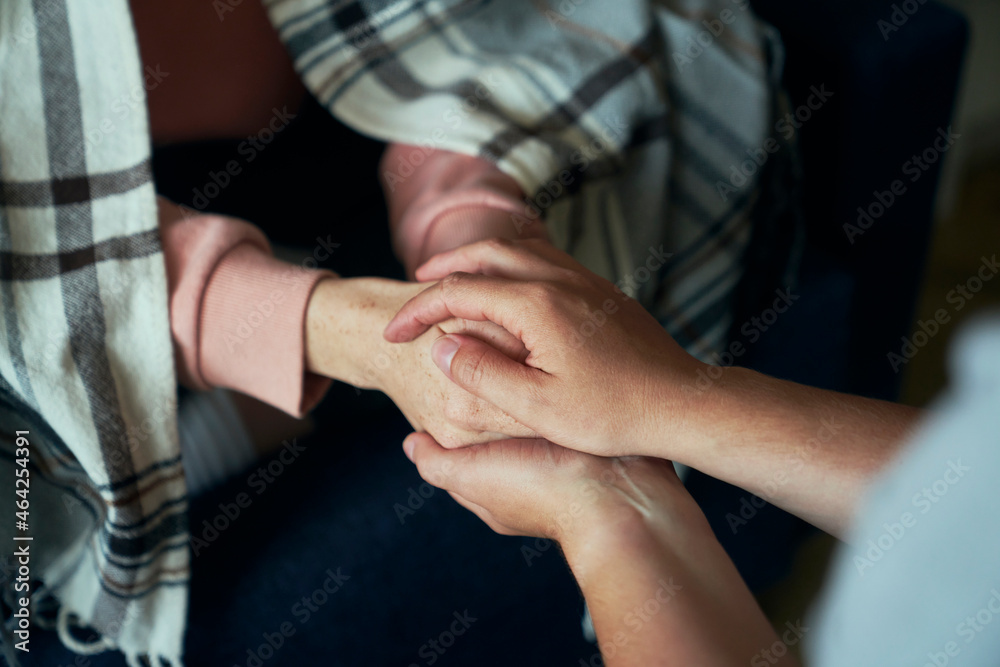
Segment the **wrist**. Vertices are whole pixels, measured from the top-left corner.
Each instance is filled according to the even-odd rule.
[[[649,526],[641,515],[633,509],[621,506],[612,508],[605,506],[596,511],[587,512],[586,519],[572,530],[564,530],[556,538],[575,577],[582,587],[601,575],[611,563],[621,558],[622,553],[631,552],[637,543],[641,550],[648,550],[651,544]]]
[[[404,284],[388,280],[368,278],[323,280],[314,290],[307,309],[306,324],[306,344],[308,370],[367,389],[384,389],[383,369],[390,364],[380,363],[382,356],[393,352],[380,333],[396,310],[406,299],[387,298],[395,286]]]
[[[634,424],[629,449],[621,454],[654,457],[691,465],[688,459],[697,453],[704,435],[705,424],[713,418],[708,412],[719,397],[713,394],[720,373],[726,373],[733,369],[712,366],[685,354],[679,358],[669,358],[653,367],[652,375],[642,390],[640,418]]]
[[[563,528],[556,536],[573,571],[578,577],[599,576],[605,566],[625,552],[650,554],[674,549],[675,543],[690,541],[690,535],[711,536],[711,530],[700,509],[675,474],[672,462],[658,459],[636,457],[615,460],[615,464],[601,475],[601,484],[594,501],[588,505],[586,513]]]
[[[766,410],[775,410],[770,419],[777,419],[782,410],[784,398],[775,386],[773,379],[750,369],[734,366],[715,366],[698,362],[696,366],[679,387],[684,399],[662,404],[671,406],[654,411],[657,421],[655,447],[659,455],[697,469],[704,469],[705,464],[735,454],[750,430],[759,429],[758,422]],[[672,392],[679,393],[675,385]]]
[[[695,570],[703,566],[699,561],[705,552],[705,545],[715,543],[715,538],[707,521],[694,501],[688,497],[689,502],[666,502],[649,513],[623,510],[593,515],[592,525],[564,537],[560,542],[566,560],[585,595],[589,595],[592,586],[600,585],[608,577],[608,573],[622,570],[624,562],[637,575],[659,573],[665,569],[677,571],[678,567]],[[664,568],[664,563],[672,563],[674,567]]]

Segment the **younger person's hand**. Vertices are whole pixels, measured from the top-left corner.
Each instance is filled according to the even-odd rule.
[[[670,462],[660,459],[632,457],[622,459],[600,457],[561,447],[543,439],[512,439],[479,444],[455,450],[445,449],[426,433],[413,433],[404,440],[403,449],[426,481],[448,491],[456,501],[474,513],[499,534],[541,537],[573,545],[584,544],[595,531],[604,532],[622,522],[662,513],[666,496],[679,497],[687,495]]]
[[[567,449],[540,439],[491,442],[457,450],[445,450],[426,434],[414,432],[404,442],[404,450],[426,481],[445,490],[499,533],[549,538],[558,541],[591,610],[603,662],[610,667],[663,664],[702,665],[712,667],[763,662],[762,653],[778,639],[690,494],[683,488],[669,461],[643,457],[603,458]],[[791,667],[797,662],[788,654],[778,664]]]
[[[522,363],[469,336],[449,335],[434,342],[433,355],[440,368],[460,386],[491,403],[547,439],[578,450],[606,456],[659,453],[649,446],[664,439],[661,414],[685,415],[696,395],[680,388],[694,383],[701,363],[686,353],[637,302],[563,253],[545,243],[492,240],[465,246],[432,258],[416,272],[419,279],[440,281],[409,301],[385,328],[385,339],[395,342],[411,341],[438,323],[453,318],[496,323],[517,338],[530,353]],[[678,419],[671,438],[684,438],[682,419]]]

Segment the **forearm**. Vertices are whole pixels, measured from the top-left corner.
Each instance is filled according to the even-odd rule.
[[[389,344],[383,339],[381,332],[398,307],[414,292],[419,291],[420,285],[409,286],[395,281],[373,278],[324,280],[315,287],[307,309],[305,338],[307,367],[310,371],[368,389],[382,389],[382,373],[392,366],[393,362],[402,351],[402,347]]]
[[[743,368],[725,368],[717,381],[698,394],[678,431],[676,415],[662,415],[663,433],[671,433],[670,441],[657,442],[657,449],[694,468],[746,490],[835,535],[842,536],[870,482],[892,460],[920,413],[915,408],[823,390],[776,379]]]
[[[774,645],[778,638],[690,496],[661,505],[653,516],[634,515],[626,519],[603,518],[598,529],[579,542],[569,541],[563,545],[566,555],[590,608],[604,662],[611,667],[659,665],[722,665],[752,664],[753,658]],[[797,664],[790,655],[777,665]]]

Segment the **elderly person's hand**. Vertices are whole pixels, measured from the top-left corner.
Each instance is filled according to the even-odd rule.
[[[534,431],[525,427],[496,407],[454,384],[438,370],[430,356],[430,347],[435,339],[447,334],[458,333],[486,344],[515,360],[523,360],[527,352],[518,340],[500,327],[488,322],[475,322],[453,319],[443,321],[406,345],[390,345],[379,335],[386,324],[408,298],[425,289],[426,285],[376,278],[327,279],[317,286],[310,301],[306,329],[307,362],[311,371],[364,388],[382,390],[393,400],[415,429],[427,431],[445,446],[452,447],[502,438],[535,436]]]

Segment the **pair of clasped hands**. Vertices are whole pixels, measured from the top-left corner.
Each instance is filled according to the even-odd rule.
[[[686,462],[713,451],[707,398],[696,389],[697,372],[705,366],[685,352],[637,302],[544,241],[489,240],[464,246],[435,256],[415,271],[418,281],[437,281],[408,300],[384,329],[384,339],[394,345],[423,341],[440,372],[469,394],[447,413],[451,425],[438,440],[423,414],[407,416],[428,431],[409,434],[402,446],[425,480],[441,488],[500,534],[533,536],[557,540],[591,609],[603,660],[606,665],[698,664],[706,665],[744,664],[777,638],[668,459]],[[653,604],[658,612],[639,628],[628,622],[629,610]],[[455,422],[478,432],[472,445],[456,439]]]
[[[872,480],[889,465],[916,425],[920,412],[909,407],[812,388],[736,367],[711,369],[685,352],[637,302],[544,241],[488,240],[437,254],[414,272],[420,283],[360,282],[347,299],[346,281],[330,280],[321,302],[347,317],[330,318],[310,336],[339,335],[364,347],[362,353],[332,358],[330,376],[386,391],[418,431],[408,435],[402,446],[425,480],[443,489],[499,533],[557,540],[590,606],[605,665],[670,664],[724,665],[754,663],[779,640],[695,503],[676,476],[671,461],[682,463],[755,494],[832,534],[843,536]],[[628,622],[630,610],[652,606],[659,611],[640,627]],[[384,341],[367,334],[375,321],[384,327]],[[797,664],[789,651],[777,663]]]
[[[417,281],[435,283],[407,301],[385,328],[383,338],[392,343],[409,343],[440,323],[452,321],[462,333],[439,331],[429,350],[434,363],[453,382],[469,393],[468,400],[448,400],[445,417],[471,431],[489,426],[497,430],[481,430],[472,443],[456,442],[454,433],[446,431],[440,444],[433,431],[412,433],[404,442],[404,450],[426,480],[443,488],[500,533],[572,540],[574,530],[594,521],[590,515],[609,511],[605,505],[623,503],[641,508],[648,501],[643,486],[678,484],[672,465],[661,458],[641,459],[665,451],[658,443],[666,436],[656,418],[660,409],[685,410],[685,395],[675,387],[692,383],[701,364],[684,352],[641,306],[612,285],[545,241],[513,241],[496,239],[471,244],[437,255],[416,270]],[[577,521],[566,521],[569,506],[574,508]],[[590,483],[596,491],[581,495],[580,489]],[[613,493],[595,492],[612,486]]]

